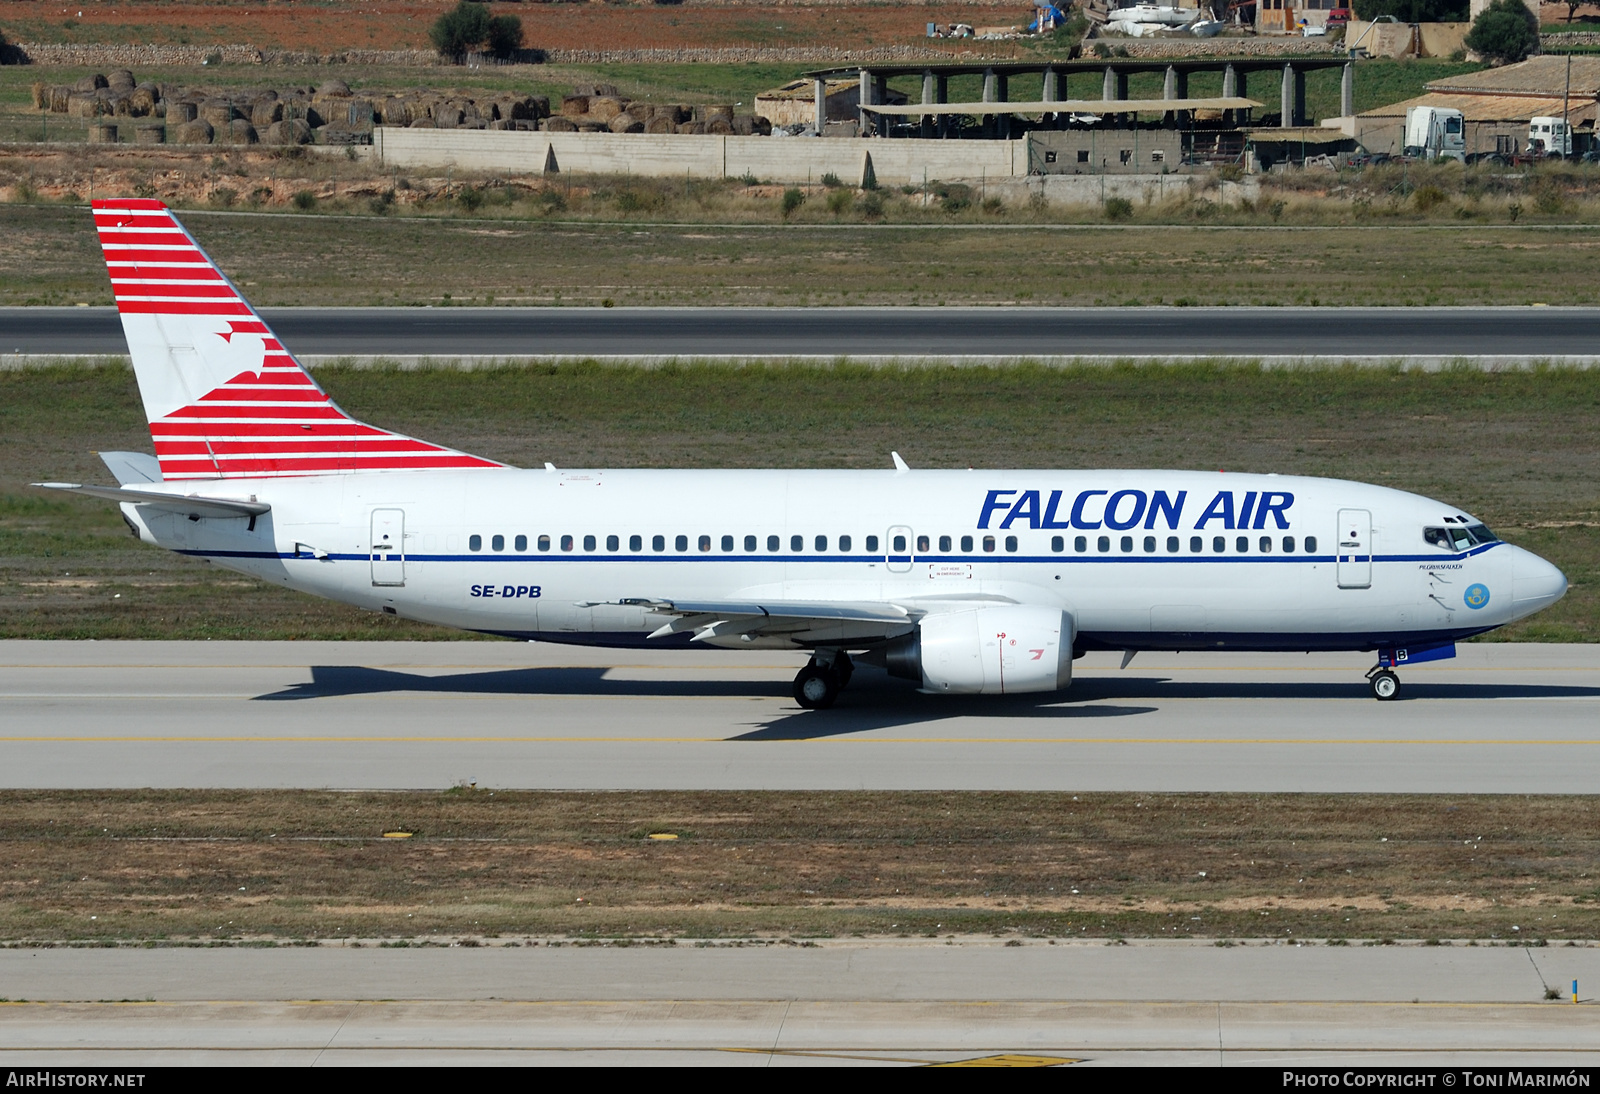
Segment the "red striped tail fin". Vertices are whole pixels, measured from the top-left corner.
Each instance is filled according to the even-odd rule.
[[[363,424],[342,411],[312,379],[161,201],[121,198],[93,202],[93,212],[163,476],[166,480],[293,476],[388,470],[495,468],[500,463]]]

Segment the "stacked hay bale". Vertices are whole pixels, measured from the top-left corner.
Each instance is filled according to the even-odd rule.
[[[214,130],[210,123],[204,120],[194,120],[177,125],[173,134],[175,143],[182,145],[203,145],[211,143],[214,135]]]
[[[88,133],[89,143],[114,144],[118,142],[118,127],[114,122],[104,121],[96,121],[89,126]]]
[[[768,135],[771,131],[771,122],[760,116],[736,116],[732,105],[705,106],[697,119],[691,107],[679,104],[655,104],[624,98],[610,85],[580,85],[560,101],[559,113],[544,119],[539,128],[549,132],[592,132],[673,134]]]
[[[166,126],[159,122],[137,124],[134,131],[134,144],[161,144],[166,142]]]

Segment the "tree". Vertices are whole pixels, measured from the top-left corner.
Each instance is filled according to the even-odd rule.
[[[1403,23],[1436,22],[1464,22],[1469,16],[1469,0],[1355,0],[1353,7],[1356,18],[1369,22],[1380,16],[1388,15]]]
[[[429,30],[430,39],[441,55],[453,59],[458,59],[482,44],[488,37],[490,20],[487,5],[461,0],[457,7],[441,16]]]
[[[1522,0],[1491,0],[1490,5],[1477,17],[1463,43],[1466,48],[1498,63],[1513,63],[1521,61],[1539,47],[1539,24],[1537,18]]]
[[[488,51],[498,57],[507,57],[519,50],[523,43],[523,27],[520,19],[514,16],[507,15],[491,18],[488,23],[487,38]]]

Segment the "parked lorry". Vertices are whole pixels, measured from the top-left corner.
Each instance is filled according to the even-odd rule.
[[[1464,132],[1464,119],[1461,111],[1449,108],[1420,106],[1407,109],[1403,150],[1406,155],[1431,160],[1450,158],[1464,163],[1466,158]]]
[[[1530,155],[1563,158],[1570,158],[1573,151],[1571,126],[1559,117],[1531,117],[1527,151]]]

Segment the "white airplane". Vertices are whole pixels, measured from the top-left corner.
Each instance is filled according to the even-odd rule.
[[[885,471],[522,470],[355,421],[327,397],[163,204],[153,200],[97,200],[94,211],[156,453],[101,453],[119,486],[37,483],[117,501],[136,538],[297,590],[401,617],[521,639],[616,647],[700,646],[810,651],[793,691],[804,708],[829,707],[860,659],[939,694],[1051,693],[1070,684],[1072,660],[1087,650],[1137,650],[1378,651],[1368,678],[1379,700],[1399,695],[1396,667],[1453,656],[1455,642],[1531,615],[1564,595],[1566,578],[1543,558],[1498,540],[1480,521],[1448,504],[1389,488],[1337,480],[1269,475],[1127,470],[912,471],[896,453]]]

